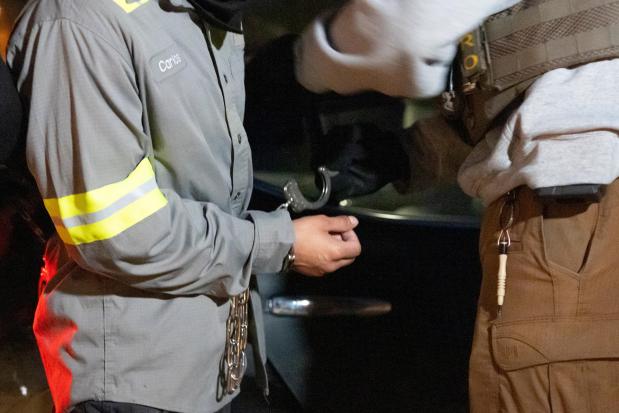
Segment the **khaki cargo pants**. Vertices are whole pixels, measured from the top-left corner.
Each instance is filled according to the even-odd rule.
[[[483,221],[480,240],[480,253],[483,270],[483,278],[470,363],[469,384],[471,413],[538,412],[608,413],[619,412],[619,181],[614,181],[600,203],[541,203],[530,189],[521,187],[517,191],[515,223],[511,231],[512,242],[507,264],[507,289],[501,317],[497,318],[496,296],[498,263],[497,242],[501,199],[489,207]]]

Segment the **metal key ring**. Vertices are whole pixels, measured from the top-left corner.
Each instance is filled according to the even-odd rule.
[[[511,238],[508,229],[501,229],[501,230],[497,239],[497,246],[499,246],[504,242],[506,242],[507,247],[511,247]]]

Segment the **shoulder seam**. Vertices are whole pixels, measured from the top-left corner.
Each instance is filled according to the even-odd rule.
[[[98,38],[108,45],[112,50],[117,53],[122,60],[131,67],[133,67],[133,63],[127,60],[121,51],[116,48],[113,43],[101,34],[93,30],[82,23],[79,22],[67,17],[58,17],[53,19],[43,20],[36,23],[33,27],[41,27],[46,24],[50,24],[67,22],[74,25]]]

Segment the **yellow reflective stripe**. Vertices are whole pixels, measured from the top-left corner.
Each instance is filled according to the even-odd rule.
[[[44,200],[45,207],[54,221],[57,231],[64,242],[68,244],[75,245],[108,239],[124,231],[156,212],[167,204],[167,200],[156,184],[154,171],[149,161],[146,157],[138,165],[124,180],[101,187],[84,193],[65,196],[60,198],[49,198]]]
[[[140,186],[149,180],[154,178],[154,172],[148,158],[144,158],[138,165],[128,176],[127,178],[122,181],[107,185],[97,189],[83,193],[70,195],[59,198],[49,198],[44,200],[44,204],[50,216],[54,218],[67,219],[76,216],[98,212],[108,207]]]
[[[112,0],[127,13],[130,13],[142,5],[148,2],[150,0],[138,0],[131,2],[127,0]]]
[[[67,244],[76,245],[109,239],[115,236],[136,224],[156,212],[167,204],[167,200],[158,188],[149,192],[137,200],[109,217],[95,223],[67,228],[58,224],[56,228],[61,239]]]

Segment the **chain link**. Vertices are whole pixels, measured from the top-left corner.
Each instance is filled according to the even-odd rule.
[[[250,295],[249,288],[242,293],[236,296],[231,297],[230,312],[226,324],[226,341],[224,353],[223,374],[225,394],[233,394],[239,387],[247,366],[247,359],[245,351],[248,337],[248,311]]]

